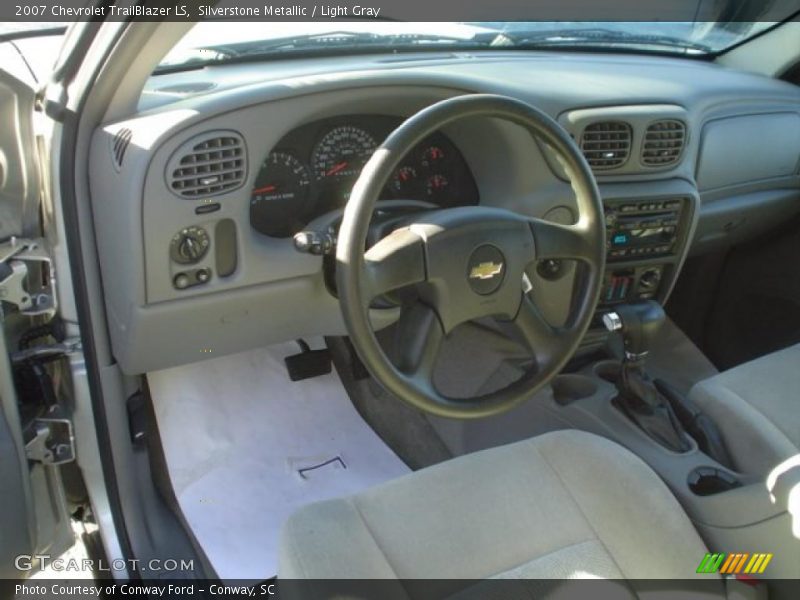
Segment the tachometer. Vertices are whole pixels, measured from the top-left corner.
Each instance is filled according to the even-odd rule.
[[[312,160],[312,166],[315,176],[319,179],[326,179],[330,178],[341,179],[356,178],[375,149],[377,145],[373,137],[366,131],[358,127],[347,125],[343,125],[334,128],[324,135],[313,151]]]
[[[251,226],[259,232],[276,237],[284,237],[294,234],[305,210],[311,187],[311,178],[308,167],[292,154],[278,151],[270,153],[262,165],[256,178],[250,201],[250,216]]]

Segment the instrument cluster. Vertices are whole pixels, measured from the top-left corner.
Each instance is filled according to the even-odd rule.
[[[288,237],[301,230],[313,219],[344,206],[363,167],[378,145],[403,121],[396,117],[373,115],[354,115],[322,120],[301,126],[283,137],[260,165],[250,197],[250,225],[262,234],[273,237]],[[426,138],[406,155],[383,190],[380,199],[395,199],[427,201],[443,208],[478,204],[478,190],[473,176],[463,156],[445,135],[437,132]]]

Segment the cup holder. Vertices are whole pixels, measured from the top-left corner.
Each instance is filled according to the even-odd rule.
[[[566,405],[575,401],[590,397],[596,393],[598,388],[596,382],[589,377],[577,374],[564,374],[556,377],[551,384],[555,401],[560,405]]]
[[[605,360],[599,362],[593,367],[593,371],[596,376],[612,384],[616,384],[620,377],[621,363],[615,360]]]
[[[687,481],[688,486],[693,493],[698,496],[709,496],[725,492],[742,486],[741,482],[731,473],[715,467],[705,466],[695,468],[689,475]]]

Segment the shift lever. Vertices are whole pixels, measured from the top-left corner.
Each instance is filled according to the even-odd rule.
[[[626,415],[644,431],[659,443],[667,448],[676,452],[684,452],[690,449],[685,432],[667,399],[662,395],[644,369],[645,360],[652,342],[665,320],[665,314],[662,307],[656,301],[645,301],[633,304],[619,305],[614,311],[603,315],[603,323],[609,331],[621,333],[624,346],[624,354],[620,377],[617,382],[619,394],[614,402]]]
[[[623,339],[626,361],[636,361],[643,360],[647,355],[652,341],[661,329],[666,317],[663,309],[660,304],[652,300],[629,304],[619,305],[614,312],[606,313],[603,317],[604,324],[609,331],[620,331]]]

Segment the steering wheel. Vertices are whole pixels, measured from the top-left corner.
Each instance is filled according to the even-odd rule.
[[[417,409],[439,416],[464,419],[484,417],[506,411],[526,400],[555,377],[575,351],[590,324],[598,300],[605,258],[605,231],[601,196],[588,164],[567,132],[545,113],[523,102],[499,95],[474,94],[455,97],[434,104],[403,122],[372,155],[358,178],[344,212],[336,251],[337,287],[343,316],[353,345],[370,374],[391,393]],[[379,194],[405,155],[426,136],[460,118],[487,117],[504,119],[525,128],[553,148],[567,174],[577,198],[579,218],[573,226],[560,225],[497,208],[476,206],[438,210],[418,214],[410,225],[397,229],[364,251],[373,210]],[[519,379],[501,390],[467,399],[447,397],[438,392],[433,382],[433,369],[444,337],[460,324],[489,315],[513,322],[536,362]],[[576,260],[579,266],[569,314],[563,326],[551,326],[524,290],[525,268],[534,261],[558,258]],[[388,293],[409,286],[416,288],[415,301],[400,308],[397,358],[393,364],[378,342],[369,318],[371,301]]]

